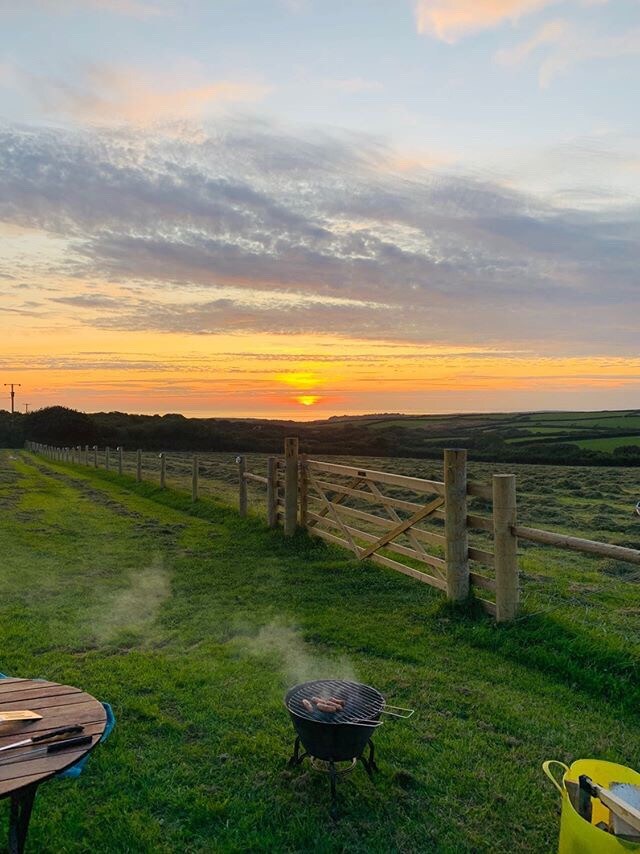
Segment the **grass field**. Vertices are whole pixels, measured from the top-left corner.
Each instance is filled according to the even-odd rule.
[[[611,451],[618,447],[622,446],[633,445],[640,446],[640,435],[627,436],[580,440],[576,442],[580,447],[591,448],[598,450]]]
[[[97,750],[81,780],[45,783],[36,805],[29,842],[35,852],[299,851],[304,852],[552,852],[558,829],[557,798],[539,771],[543,759],[596,756],[636,766],[640,755],[639,590],[619,566],[536,548],[522,552],[527,611],[516,624],[500,629],[470,608],[451,610],[438,592],[394,572],[362,564],[302,533],[287,542],[257,516],[243,520],[221,502],[235,495],[230,458],[206,458],[208,496],[194,507],[186,494],[83,467],[52,464],[20,452],[0,455],[0,546],[4,555],[0,607],[0,670],[18,676],[40,676],[77,685],[114,705],[119,724],[110,740]],[[286,769],[293,733],[282,704],[284,689],[295,681],[322,675],[353,677],[376,685],[393,703],[418,709],[411,721],[385,724],[377,738],[380,771],[373,786],[360,769],[341,783],[342,818],[335,826],[328,818],[328,780],[305,769]],[[631,470],[521,468],[521,519],[575,532],[596,532],[618,541],[639,539],[628,507],[638,485]],[[404,468],[423,476],[440,474],[430,462],[368,460],[368,466]],[[186,459],[168,468],[169,483],[186,483]],[[494,467],[476,466],[473,476],[486,478]],[[259,471],[264,459],[254,456],[249,467]]]
[[[610,454],[624,444],[640,445],[640,414],[636,409],[623,411],[515,413],[411,417],[386,416],[361,422],[369,431],[381,436],[387,431],[398,440],[411,441],[415,454],[424,448],[443,447],[447,444],[465,447],[478,447],[477,438],[494,439],[504,442],[506,447],[513,451],[534,442],[538,448],[552,447],[555,443],[575,445],[579,448]],[[501,459],[499,447],[494,444],[491,453],[494,459]],[[420,438],[419,431],[423,432],[424,438]]]

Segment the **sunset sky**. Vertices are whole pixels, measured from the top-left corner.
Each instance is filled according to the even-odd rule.
[[[640,0],[109,0],[0,0],[0,383],[19,382],[19,408],[61,404],[87,410],[308,418],[348,413],[640,408]]]

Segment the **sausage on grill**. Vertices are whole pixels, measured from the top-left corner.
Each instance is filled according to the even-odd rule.
[[[337,712],[340,707],[334,704],[327,701],[321,701],[317,703],[317,707],[320,711],[329,713],[333,713]]]

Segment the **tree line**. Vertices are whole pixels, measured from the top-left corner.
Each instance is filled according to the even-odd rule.
[[[285,436],[299,436],[302,451],[310,454],[409,457],[441,459],[443,446],[467,447],[471,458],[479,461],[566,465],[640,465],[640,446],[631,445],[619,447],[612,453],[583,448],[569,442],[510,444],[506,442],[507,431],[463,428],[466,435],[457,438],[449,425],[442,443],[431,432],[426,444],[425,432],[411,427],[410,423],[371,430],[366,417],[349,421],[337,418],[311,423],[257,419],[188,418],[180,414],[152,415],[136,415],[118,412],[83,413],[63,406],[53,406],[22,414],[0,410],[0,447],[20,448],[27,440],[58,446],[96,445],[155,451],[232,452],[281,453]]]

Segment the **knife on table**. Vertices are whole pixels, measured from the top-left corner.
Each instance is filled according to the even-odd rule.
[[[93,736],[87,735],[59,741],[55,741],[48,745],[15,756],[11,756],[0,760],[0,767],[18,762],[22,762],[41,757],[70,748],[80,748],[91,744],[93,740]]]
[[[26,739],[0,747],[0,752],[15,748],[50,740],[63,735],[71,735],[83,732],[84,728],[82,725],[72,725],[74,726],[62,727],[40,735],[36,735]]]

